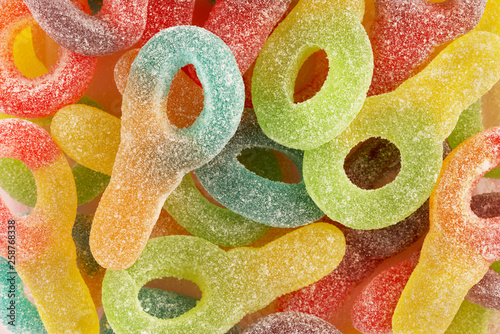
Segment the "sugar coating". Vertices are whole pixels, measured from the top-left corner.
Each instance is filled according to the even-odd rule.
[[[345,245],[342,233],[331,224],[315,223],[292,232],[260,248],[236,248],[227,252],[212,244],[199,238],[187,236],[170,236],[150,240],[140,257],[129,269],[118,271],[108,270],[103,283],[103,304],[108,320],[115,331],[126,333],[136,332],[147,333],[224,333],[243,318],[245,314],[251,313],[263,308],[280,295],[296,290],[310,284],[324,276],[338,265],[345,251]],[[174,319],[168,320],[155,319],[145,313],[140,306],[137,296],[142,286],[153,279],[172,276],[189,280],[200,286],[203,295],[196,307]]]
[[[147,10],[147,19],[144,31],[138,42],[141,47],[152,37],[157,33],[164,29],[180,25],[191,25],[192,21],[193,13],[196,1],[194,0],[158,0],[154,1],[148,1]]]
[[[161,319],[171,319],[180,316],[191,309],[196,306],[198,299],[192,297],[169,291],[144,287],[139,290],[138,299],[144,311],[154,317]],[[108,322],[105,314],[101,317],[100,324],[100,334],[113,334],[115,333]],[[241,327],[236,325],[225,334],[237,334],[241,332]]]
[[[244,330],[242,334],[342,334],[333,325],[323,320],[312,315],[302,313],[290,312],[284,312],[282,313],[275,313],[259,319]]]
[[[408,280],[418,261],[418,251],[412,257],[393,266],[379,274],[366,285],[356,299],[352,307],[351,316],[354,327],[361,332],[368,334],[389,334],[393,333],[391,320],[399,298]],[[464,300],[450,325],[446,329],[445,333],[449,334],[454,333],[487,333],[487,329],[492,315],[492,311]]]
[[[303,172],[307,190],[317,205],[332,219],[352,228],[361,229],[374,229],[392,225],[408,216],[424,203],[432,191],[442,163],[442,142],[452,131],[462,111],[473,103],[489,89],[500,77],[500,38],[490,33],[482,32],[472,32],[454,41],[444,50],[420,73],[409,79],[393,92],[368,98],[359,114],[344,132],[333,140],[317,149],[305,151]],[[401,170],[393,182],[379,189],[369,190],[360,189],[348,179],[343,167],[345,158],[354,146],[372,137],[378,137],[388,140],[398,147],[401,155]]]
[[[221,38],[229,47],[233,53],[238,64],[241,74],[245,73],[252,63],[254,62],[271,32],[287,10],[291,0],[227,0],[216,2],[210,13],[208,18],[203,27]]]
[[[242,79],[232,53],[220,38],[201,28],[190,26],[181,26],[163,30],[152,38],[140,51],[131,68],[123,100],[120,145],[114,164],[112,178],[99,204],[93,223],[90,241],[92,252],[98,263],[107,268],[114,269],[127,268],[134,263],[144,247],[166,199],[181,181],[184,174],[206,163],[219,153],[236,131],[243,110],[244,100],[244,88]],[[163,111],[166,106],[166,99],[174,76],[180,68],[190,63],[194,65],[204,88],[205,104],[202,112],[193,125],[186,129],[179,129],[171,124]]]
[[[209,202],[199,191],[196,187],[191,176],[188,173],[183,179],[179,186],[173,191],[167,199],[163,207],[169,212],[177,222],[193,234],[218,245],[233,247],[245,245],[249,244],[261,238],[269,229],[269,227],[246,218],[227,209],[219,207]]]
[[[271,34],[257,60],[252,79],[252,102],[261,127],[265,134],[277,142],[287,147],[304,150],[316,148],[328,142],[341,133],[357,115],[363,105],[371,80],[373,65],[373,58],[368,38],[355,9],[359,1],[340,1],[302,0]],[[321,49],[325,50],[329,61],[329,72],[321,90],[312,98],[304,102],[295,104],[293,98],[295,80],[302,65],[309,56]]]
[[[46,334],[47,332],[41,320],[36,307],[27,297],[24,292],[24,287],[21,278],[17,275],[16,271],[9,268],[9,263],[2,257],[0,257],[0,303],[2,306],[0,314],[0,320],[5,327],[9,329],[11,333],[18,334]],[[8,318],[9,312],[8,308],[13,299],[15,302],[15,327],[7,324],[14,319]],[[15,297],[13,298],[9,290],[14,290],[15,292]],[[12,289],[12,284],[15,288]]]
[[[93,16],[84,12],[70,0],[24,0],[25,3],[42,29],[60,45],[78,54],[92,57],[110,54],[129,48],[137,42],[144,32],[147,16],[148,0],[130,0],[126,2],[118,0],[104,0],[100,12]]]
[[[78,100],[86,90],[95,71],[97,59],[76,54],[60,47],[58,59],[47,74],[37,78],[27,78],[17,68],[12,55],[13,46],[16,35],[28,26],[35,24],[30,12],[21,0],[6,1],[2,6],[3,11],[0,15],[0,30],[2,34],[0,52],[0,113],[29,118],[37,118],[51,116],[59,109]]]
[[[489,170],[500,164],[500,128],[492,128],[467,139],[445,159],[441,173],[430,200],[430,214],[431,220],[430,231],[425,240],[419,262],[401,296],[393,318],[394,333],[409,333],[418,330],[426,330],[433,333],[443,333],[451,322],[463,299],[472,286],[483,278],[492,262],[500,259],[499,234],[499,218],[480,218],[471,211],[471,194],[477,181]]]
[[[376,16],[371,29],[370,37],[374,55],[374,63],[373,80],[370,88],[369,95],[376,95],[392,91],[417,72],[419,68],[431,58],[432,53],[437,46],[452,41],[470,31],[478,24],[484,11],[487,0],[471,0],[449,1],[442,3],[433,3],[427,0],[403,0],[399,1],[385,0],[375,0]]]
[[[70,234],[76,214],[77,201],[75,184],[67,161],[48,133],[41,128],[27,121],[16,119],[0,120],[0,157],[18,158],[31,169],[36,183],[38,196],[35,207],[27,217],[15,217],[1,200],[0,205],[0,220],[1,234],[0,245],[3,252],[2,256],[6,258],[8,220],[12,219],[16,220],[16,270],[24,283],[30,290],[36,302],[40,316],[48,332],[55,332],[60,328],[64,328],[74,333],[98,333],[98,319],[90,294],[76,266],[76,249]]]
[[[278,144],[270,139],[262,132],[252,111],[247,109],[237,132],[220,154],[212,160],[194,171],[200,182],[210,195],[220,203],[232,211],[262,224],[275,227],[295,227],[305,225],[313,222],[325,215],[317,207],[307,193],[303,180],[295,184],[272,181],[258,175],[249,170],[237,160],[238,153],[247,148],[258,147],[272,149],[279,151],[287,155],[295,164],[300,172],[302,168],[302,160],[303,152],[287,148]]]

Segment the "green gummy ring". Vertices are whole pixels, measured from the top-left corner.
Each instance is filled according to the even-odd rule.
[[[303,173],[306,186],[309,193],[315,202],[325,213],[330,218],[346,226],[357,229],[377,229],[393,225],[405,218],[418,209],[429,197],[441,168],[443,147],[442,142],[430,136],[418,135],[419,128],[401,124],[399,131],[387,131],[389,121],[381,119],[378,121],[372,120],[360,120],[358,124],[360,128],[355,133],[351,132],[342,135],[319,148],[305,152]],[[378,137],[389,140],[400,150],[401,158],[401,169],[394,181],[378,189],[370,190],[361,189],[351,182],[344,170],[344,160],[354,146],[372,137]],[[359,123],[368,124],[365,122],[372,122],[372,124],[364,126]]]
[[[103,305],[108,320],[114,330],[119,333],[225,333],[244,316],[243,310],[239,307],[235,297],[231,262],[226,253],[218,247],[199,238],[186,236],[171,236],[150,240],[138,260],[129,269],[116,271],[108,270],[103,281]],[[202,292],[202,299],[197,303],[196,307],[173,319],[161,319],[153,317],[142,310],[138,297],[139,292],[143,285],[152,280],[163,277],[175,277],[187,279],[197,284]],[[229,305],[235,307],[220,307],[223,305]]]
[[[239,153],[246,148],[258,147],[277,150],[287,155],[295,164],[301,172],[303,152],[285,147],[274,142],[265,136],[260,129],[253,115],[247,113],[235,135],[221,153],[207,164],[197,169],[195,173],[202,185],[209,194],[220,203],[232,211],[255,221],[269,226],[286,228],[302,226],[316,221],[324,215],[307,193],[303,179],[298,184],[290,184],[269,180],[250,171],[237,159]]]
[[[358,20],[351,15],[342,14],[335,11],[335,15],[327,15],[318,18],[308,14],[301,18],[299,23],[292,19],[293,12],[279,25],[267,41],[257,60],[252,80],[252,95],[254,108],[260,125],[264,133],[272,139],[285,146],[297,149],[306,150],[316,148],[328,142],[341,133],[356,116],[361,109],[371,82],[373,67],[373,57],[370,42],[364,29]],[[329,72],[321,90],[312,98],[301,103],[294,104],[293,94],[295,80],[304,61],[313,53],[321,49],[325,50],[329,63]]]

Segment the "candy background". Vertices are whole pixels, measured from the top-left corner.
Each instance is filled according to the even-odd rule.
[[[84,95],[96,100],[106,111],[115,116],[120,116],[122,97],[114,82],[115,72],[115,65],[125,52],[120,51],[112,55],[100,57],[97,63],[96,73]],[[498,82],[482,99],[483,103],[482,107],[483,123],[486,129],[500,124],[498,117],[498,107],[500,99],[500,86]],[[396,263],[411,256],[413,252],[419,248],[423,240],[422,238],[403,252],[382,262],[374,273],[364,280],[365,283],[356,287],[346,305],[352,302],[357,294],[371,278]],[[357,333],[350,323],[349,308],[347,305],[332,321],[342,333]],[[193,23],[199,26],[203,26],[212,5],[207,0],[198,0],[195,9]],[[174,278],[162,283],[154,282],[158,285],[169,288],[174,286],[173,290],[198,297],[199,291],[187,283],[176,284]],[[483,179],[476,188],[475,194],[497,192],[500,185],[497,179]],[[40,43],[49,43],[46,48],[47,58],[54,57],[53,49],[57,47],[54,42],[49,40],[42,31],[32,28],[36,44],[38,38]],[[244,327],[262,316],[272,312],[275,305],[272,304],[264,309],[244,318],[240,323]],[[374,14],[373,2],[367,1],[363,24],[368,31],[373,20]],[[29,211],[28,207],[20,205],[8,197],[3,191],[2,197],[17,215]],[[98,203],[98,198],[78,208],[78,213],[93,214]],[[298,176],[288,160],[283,159],[286,173],[282,173],[291,179]],[[320,89],[323,78],[312,78],[314,89]],[[500,330],[492,327],[500,322],[492,319],[490,333],[500,332]],[[183,228],[176,231],[168,231],[173,234],[188,233]],[[319,64],[325,56],[317,54]],[[299,75],[306,77],[310,74],[305,71]],[[163,217],[165,222],[173,218]],[[248,76],[243,76],[244,80],[248,81]],[[302,96],[308,96],[311,92],[307,92]],[[444,47],[440,46],[435,54]],[[246,105],[250,101],[247,95]],[[182,119],[178,122],[190,122]],[[498,312],[493,316],[498,318]],[[305,91],[311,87],[304,87]],[[291,3],[296,4],[297,0]]]

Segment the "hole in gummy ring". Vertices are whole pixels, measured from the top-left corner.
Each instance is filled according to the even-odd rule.
[[[308,57],[299,70],[295,83],[294,94],[294,103],[300,103],[308,100],[315,96],[321,89],[328,75],[329,63],[326,52],[323,50],[319,50]]]
[[[344,169],[351,182],[360,188],[368,190],[380,188],[392,182],[397,176],[401,167],[401,155],[399,150],[396,145],[385,139],[372,137],[360,143],[351,149],[344,162]]]
[[[154,288],[172,292],[181,293],[188,296],[199,299],[202,297],[202,293],[197,284],[191,281],[184,279],[180,279],[173,277],[164,277],[150,281],[143,286],[145,287]]]
[[[242,150],[237,157],[238,161],[244,165],[249,170],[261,177],[268,179],[268,180],[282,182],[290,184],[296,184],[301,182],[301,176],[298,168],[294,162],[285,154],[278,151],[259,147],[250,147]]]
[[[171,124],[180,129],[190,127],[200,115],[204,106],[204,96],[203,89],[199,86],[181,69],[180,69],[173,79],[167,99],[167,106],[166,110],[167,116]],[[191,65],[189,68],[196,72],[195,67]]]
[[[54,41],[40,28],[38,24],[34,24],[25,28],[18,33],[14,40],[13,49],[14,62],[19,71],[28,78],[34,78],[42,76],[48,73],[53,65],[55,64],[58,58],[58,44]]]

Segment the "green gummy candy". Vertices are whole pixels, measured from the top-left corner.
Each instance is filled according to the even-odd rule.
[[[0,161],[0,187],[15,200],[29,207],[34,207],[37,199],[37,193],[35,181],[33,175],[27,166],[19,160],[11,158],[2,158]]]
[[[109,183],[110,179],[110,176],[101,173],[90,169],[79,164],[75,164],[72,168],[73,175],[74,177],[77,190],[78,205],[82,205],[89,202],[102,193]]]
[[[373,57],[370,42],[364,28],[355,16],[338,9],[335,4],[325,6],[321,13],[314,10],[299,10],[305,6],[299,4],[274,31],[266,42],[257,60],[252,80],[252,100],[259,123],[265,134],[275,141],[287,147],[304,150],[316,148],[331,140],[342,132],[356,116],[362,107],[371,81],[373,69]],[[293,96],[295,80],[302,65],[309,56],[322,48],[326,53],[329,63],[329,72],[321,90],[309,100],[295,104]]]
[[[446,331],[445,334],[484,334],[488,333],[488,327],[493,314],[493,311],[474,304],[465,300],[464,300],[461,305],[451,324]]]
[[[0,257],[0,305],[2,305],[0,313],[1,323],[11,332],[17,334],[47,334],[36,307],[27,297],[24,292],[23,282],[16,272],[3,257]],[[9,306],[14,302],[15,317],[13,319],[9,317],[10,313]]]
[[[197,305],[198,299],[188,296],[173,292],[152,288],[143,287],[140,291],[138,297],[141,306],[144,311],[154,317],[161,319],[172,319],[180,316]],[[115,333],[108,322],[105,313],[100,320],[100,334],[113,334]],[[226,334],[235,334],[240,333],[241,329],[237,324]]]
[[[93,215],[77,214],[73,227],[72,232],[72,237],[76,247],[77,251],[77,261],[79,268],[85,270],[86,273],[91,276],[96,274],[99,270],[102,267],[97,263],[92,255],[89,244],[89,239],[93,217]]]

